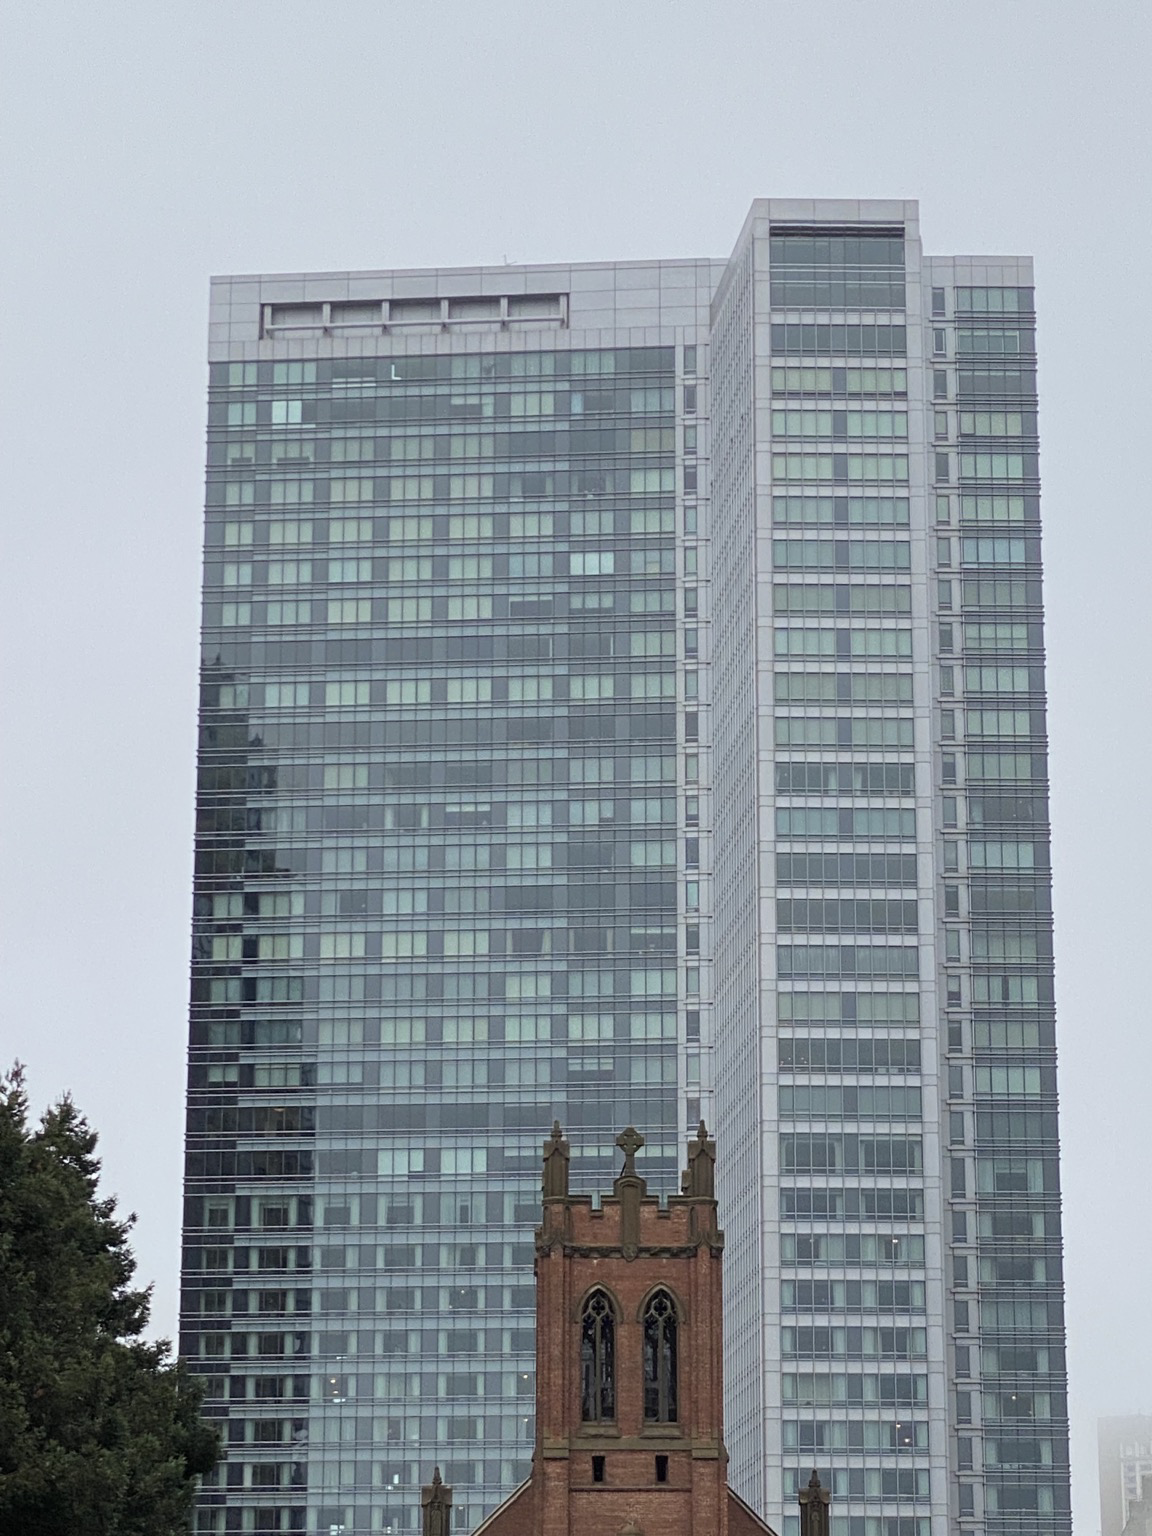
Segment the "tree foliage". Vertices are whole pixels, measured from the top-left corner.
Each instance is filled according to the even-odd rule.
[[[30,1127],[21,1070],[0,1079],[0,1531],[27,1536],[163,1536],[186,1532],[195,1478],[215,1465],[218,1449],[216,1432],[200,1418],[200,1389],[181,1364],[172,1360],[169,1343],[144,1341],[151,1289],[132,1289],[135,1262],[127,1242],[133,1219],[118,1220],[114,1199],[98,1198],[97,1137],[67,1096],[44,1114],[38,1127]]]

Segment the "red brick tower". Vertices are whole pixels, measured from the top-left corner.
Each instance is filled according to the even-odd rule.
[[[722,1410],[722,1234],[718,1228],[714,1192],[715,1147],[702,1124],[690,1146],[682,1193],[662,1204],[636,1172],[635,1157],[644,1139],[630,1127],[617,1139],[625,1160],[611,1192],[595,1207],[591,1196],[568,1193],[569,1149],[557,1124],[544,1148],[543,1219],[536,1236],[537,1312],[536,1445],[531,1478],[478,1528],[486,1536],[751,1536],[769,1529],[727,1486]]]

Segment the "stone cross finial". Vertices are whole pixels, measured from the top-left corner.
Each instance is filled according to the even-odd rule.
[[[569,1190],[569,1171],[570,1149],[557,1119],[553,1126],[550,1139],[543,1144],[543,1158],[542,1195],[544,1199],[567,1197]]]
[[[634,1127],[629,1126],[616,1138],[616,1145],[623,1151],[625,1159],[619,1178],[638,1178],[635,1166],[635,1155],[645,1144],[645,1139]]]
[[[422,1536],[449,1536],[450,1526],[450,1511],[452,1503],[452,1489],[442,1482],[439,1467],[435,1467],[431,1485],[425,1485],[422,1490]]]

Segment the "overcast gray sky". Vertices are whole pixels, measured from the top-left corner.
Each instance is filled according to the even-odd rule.
[[[37,1105],[69,1088],[101,1132],[107,1184],[140,1217],[135,1243],[162,1332],[174,1328],[190,886],[207,281],[209,273],[728,254],[753,196],[918,196],[929,252],[1033,252],[1038,276],[1070,1347],[1077,1536],[1098,1529],[1092,1428],[1097,1414],[1152,1410],[1152,1027],[1147,996],[1149,867],[1149,488],[1137,461],[1150,439],[1150,9],[1147,3],[888,0],[638,0],[561,4],[558,0],[192,1],[8,0],[0,6],[1,282],[0,299],[0,617],[3,673],[0,760],[0,1062],[23,1058]]]

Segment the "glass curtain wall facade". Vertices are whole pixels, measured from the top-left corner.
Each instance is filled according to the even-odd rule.
[[[760,1510],[784,1510],[813,1463],[834,1492],[833,1531],[846,1536],[1068,1532],[1069,1518],[1055,1071],[1032,278],[1026,260],[923,257],[914,203],[756,203],[713,303],[713,704],[717,994],[714,1020],[718,1132],[728,1146],[720,1195],[728,1234],[728,1431],[734,1483]]]
[[[198,1501],[198,1531],[402,1532],[419,1525],[419,1489],[436,1463],[455,1488],[455,1520],[467,1530],[527,1473],[534,1432],[533,1244],[541,1137],[558,1117],[572,1140],[574,1185],[604,1186],[606,1130],[643,1125],[653,1184],[674,1190],[684,1129],[699,1118],[702,890],[700,625],[707,612],[699,561],[698,435],[705,420],[695,350],[714,280],[710,264],[226,281],[214,285],[182,1330],[182,1348],[206,1381],[209,1411],[224,1420],[228,1455]]]
[[[557,1117],[573,1139],[575,1187],[602,1187],[604,1131],[634,1122],[648,1137],[645,1174],[672,1189],[685,1132],[704,1111],[722,1143],[720,1200],[726,1233],[727,1429],[732,1485],[775,1524],[815,1465],[834,1492],[833,1536],[1067,1536],[1068,1506],[1032,278],[1026,259],[925,257],[914,203],[756,201],[730,260],[224,279],[214,283],[182,1342],[226,1428],[228,1455],[196,1511],[199,1531],[401,1532],[417,1526],[420,1486],[439,1463],[467,1530],[524,1476],[532,1442],[532,1244],[540,1140]]]

